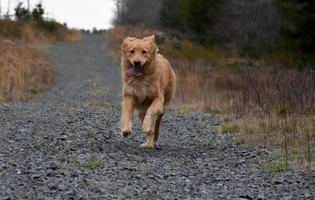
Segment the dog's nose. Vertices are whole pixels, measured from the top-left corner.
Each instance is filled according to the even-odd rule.
[[[134,61],[134,66],[140,66],[141,64],[141,62],[139,61]]]

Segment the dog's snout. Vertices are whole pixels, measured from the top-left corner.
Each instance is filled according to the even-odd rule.
[[[141,62],[139,61],[134,61],[134,66],[140,66],[141,64]]]

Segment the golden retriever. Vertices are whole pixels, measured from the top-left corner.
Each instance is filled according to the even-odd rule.
[[[125,137],[132,133],[132,118],[134,109],[138,111],[138,115],[142,123],[142,129],[147,135],[147,141],[140,147],[149,148],[154,148],[155,145],[159,138],[160,132],[160,126],[161,120],[172,98],[174,97],[176,85],[176,76],[170,64],[162,55],[158,53],[158,49],[155,43],[155,37],[154,35],[141,39],[130,37],[125,38],[121,47],[122,51],[122,57],[121,61],[123,86],[123,91],[122,112],[121,127],[123,134]]]

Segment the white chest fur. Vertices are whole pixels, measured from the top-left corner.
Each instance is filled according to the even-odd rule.
[[[136,97],[139,102],[143,102],[145,99],[153,96],[156,94],[157,88],[152,85],[148,79],[142,78],[143,79],[130,80],[125,83],[124,88],[124,93],[131,95],[135,97]]]

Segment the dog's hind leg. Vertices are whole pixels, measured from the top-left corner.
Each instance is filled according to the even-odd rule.
[[[154,142],[156,143],[158,141],[160,134],[160,125],[162,118],[164,114],[162,114],[158,116],[156,122],[155,122],[154,137]]]

